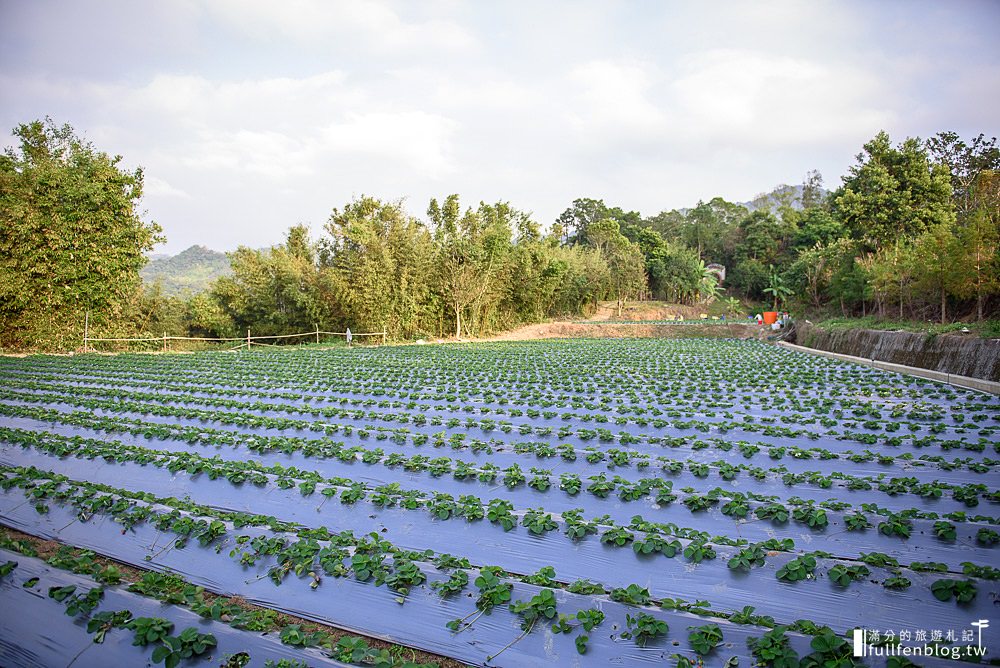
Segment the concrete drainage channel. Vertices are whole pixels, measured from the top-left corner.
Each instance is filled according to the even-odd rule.
[[[781,341],[777,345],[793,350],[839,360],[851,362],[878,369],[923,378],[959,387],[1000,395],[1000,382],[958,375],[934,370],[891,363],[873,359],[825,351]]]

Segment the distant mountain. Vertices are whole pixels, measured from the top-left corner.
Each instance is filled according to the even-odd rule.
[[[786,204],[797,210],[803,209],[802,200],[803,185],[786,185],[782,184],[767,193],[760,194],[751,201],[738,203],[751,211],[766,209],[776,214],[780,207]],[[820,199],[824,199],[830,192],[820,186],[819,191]]]
[[[741,202],[734,202],[734,204],[744,207],[752,212],[761,209],[768,210],[772,213],[777,214],[780,207],[787,204],[796,210],[803,210],[802,199],[803,185],[799,184],[794,186],[782,184],[777,186],[769,192],[757,195],[753,200]],[[824,201],[831,192],[819,186],[819,199]],[[695,207],[676,208],[677,213],[687,216]]]
[[[192,294],[206,290],[216,278],[230,274],[231,270],[228,258],[224,253],[214,251],[199,245],[194,245],[174,256],[154,255],[140,273],[143,282],[148,286],[159,282],[165,295],[171,296],[188,293]]]

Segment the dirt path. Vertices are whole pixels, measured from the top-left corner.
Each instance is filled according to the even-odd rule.
[[[685,319],[692,320],[699,319],[704,310],[698,307],[667,304],[662,302],[635,302],[626,306],[620,319],[613,302],[602,302],[591,316],[585,319],[569,319],[528,325],[492,336],[468,339],[435,340],[436,343],[453,342],[478,342],[536,340],[555,338],[683,338],[705,337],[722,338],[757,338],[762,331],[760,327],[742,322],[732,322],[724,324],[719,321],[709,321],[704,324],[643,324],[643,322],[673,319],[679,315]]]

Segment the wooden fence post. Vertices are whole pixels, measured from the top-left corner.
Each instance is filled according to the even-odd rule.
[[[387,343],[386,342],[387,333],[385,329],[382,334],[382,344],[383,346]]]
[[[251,337],[250,330],[248,327],[247,334],[247,346],[248,352],[251,348]]]
[[[167,338],[166,332],[163,332],[163,346],[162,348],[163,352],[167,352]]]
[[[315,340],[316,344],[319,344],[320,340],[319,339],[319,326],[317,322],[315,325]]]

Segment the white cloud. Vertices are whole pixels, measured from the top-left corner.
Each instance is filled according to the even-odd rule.
[[[190,199],[191,197],[187,192],[170,184],[166,181],[155,176],[144,176],[144,194],[149,196],[173,198]]]
[[[322,150],[346,154],[337,158],[350,160],[349,156],[360,154],[406,165],[422,176],[428,176],[436,180],[454,169],[451,159],[450,139],[456,128],[455,122],[444,117],[419,111],[399,112],[377,112],[365,114],[350,114],[345,120],[327,125],[321,132]]]
[[[428,49],[446,51],[461,51],[475,46],[476,42],[472,35],[461,26],[451,20],[433,19],[406,23],[388,4],[372,0],[336,0],[317,2],[309,0],[286,0],[280,3],[269,0],[213,0],[205,6],[220,21],[237,29],[242,33],[265,39],[285,39],[317,45],[330,40],[347,39],[375,51],[397,51],[419,49]]]
[[[725,140],[739,143],[747,147],[796,145],[802,142],[827,143],[855,136],[857,132],[885,126],[892,122],[894,116],[885,105],[885,93],[879,94],[884,83],[871,73],[857,68],[823,63],[806,58],[793,58],[752,51],[719,49],[690,54],[681,63],[681,76],[672,83],[675,102],[684,115],[686,129],[692,139],[699,141]]]
[[[165,160],[202,173],[240,172],[265,177],[275,182],[316,174],[325,166],[364,159],[393,162],[436,179],[452,170],[450,142],[458,124],[444,115],[408,108],[396,101],[384,104],[371,84],[348,82],[341,72],[329,72],[299,79],[287,78],[214,82],[194,76],[161,76],[135,90],[117,88],[106,92],[137,114],[161,116],[161,123],[181,139],[177,145],[160,153]]]
[[[581,130],[590,133],[602,131],[618,135],[623,128],[633,132],[660,132],[667,120],[663,109],[651,99],[656,74],[651,64],[640,62],[624,62],[609,60],[595,60],[574,68],[569,75],[570,82],[575,85],[577,95],[576,104],[572,106],[571,117]]]
[[[124,155],[126,164],[144,166],[152,216],[165,226],[172,252],[199,241],[221,248],[272,243],[290,223],[323,221],[330,210],[362,192],[390,199],[405,197],[418,215],[429,197],[458,192],[466,203],[503,198],[549,222],[577,196],[594,196],[647,214],[718,195],[740,200],[818,167],[834,185],[864,142],[884,127],[895,140],[951,128],[963,133],[1000,134],[995,118],[1000,51],[986,27],[997,12],[939,4],[912,10],[867,3],[736,2],[692,3],[609,3],[596,0],[534,4],[378,1],[167,0],[160,5],[88,5],[84,11],[67,0],[52,0],[0,22],[0,120],[5,128],[47,115],[72,125],[102,150]],[[167,28],[168,37],[140,38],[151,24]],[[907,21],[906,31],[884,29]]]

